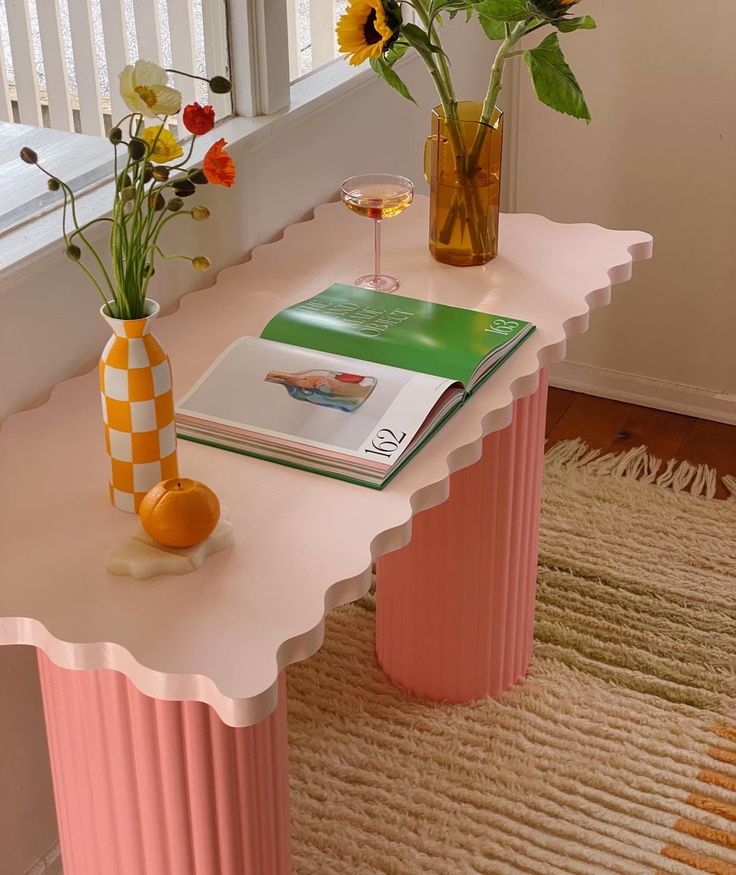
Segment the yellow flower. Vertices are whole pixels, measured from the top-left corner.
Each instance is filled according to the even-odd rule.
[[[135,65],[127,65],[120,74],[120,92],[128,107],[134,112],[139,112],[148,117],[154,117],[158,115],[176,115],[180,110],[182,97],[179,91],[166,85],[167,78],[166,73],[161,67],[149,61],[138,60]]]
[[[350,56],[349,63],[356,66],[371,58],[379,58],[398,33],[389,24],[382,0],[352,0],[338,22],[336,29],[339,48],[340,52]]]
[[[152,150],[147,158],[152,162],[162,164],[180,157],[183,155],[183,149],[177,141],[171,131],[162,126],[148,126],[141,132],[140,136]]]

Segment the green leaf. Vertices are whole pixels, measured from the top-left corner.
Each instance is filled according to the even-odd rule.
[[[450,12],[451,18],[459,11],[468,9],[473,5],[469,0],[434,0],[430,3],[428,13],[431,20],[441,12]]]
[[[405,23],[402,28],[402,35],[407,42],[420,52],[431,53],[442,53],[442,49],[433,44],[425,31],[415,24],[411,23]]]
[[[505,23],[502,21],[498,21],[485,16],[481,14],[479,18],[482,27],[488,39],[493,41],[502,40],[505,38]]]
[[[383,56],[388,65],[391,67],[410,49],[408,44],[395,42],[392,46]]]
[[[386,82],[400,94],[407,99],[417,104],[406,85],[398,74],[392,69],[392,65],[398,58],[390,61],[382,57],[370,59],[370,65],[380,78]]]
[[[581,29],[595,29],[597,25],[594,19],[590,15],[580,16],[581,17],[563,18],[553,23],[560,31],[566,33]]]
[[[536,48],[524,51],[523,56],[529,69],[535,91],[540,101],[556,111],[589,121],[591,117],[580,87],[565,60],[559,44],[558,33],[551,33]]]
[[[530,17],[526,0],[482,0],[482,2],[475,4],[477,10],[482,17],[493,19],[497,21],[508,22],[522,21]]]

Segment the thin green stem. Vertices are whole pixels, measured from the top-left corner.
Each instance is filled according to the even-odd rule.
[[[165,72],[184,76],[188,78],[195,79],[205,82],[210,83],[210,78],[200,76],[192,73],[170,68],[165,68]]]

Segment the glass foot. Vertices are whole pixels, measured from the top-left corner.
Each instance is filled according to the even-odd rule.
[[[398,289],[400,285],[398,279],[387,275],[367,275],[357,278],[354,282],[354,286],[385,292],[392,292]]]

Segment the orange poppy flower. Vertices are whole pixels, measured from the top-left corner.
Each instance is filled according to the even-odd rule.
[[[185,107],[183,113],[183,122],[188,131],[196,135],[202,135],[207,133],[213,128],[215,120],[215,113],[213,107],[209,105],[205,106],[201,106],[197,101]]]
[[[236,171],[235,165],[231,157],[224,149],[226,142],[222,137],[210,147],[203,160],[203,171],[209,183],[222,185],[229,188],[235,183]]]

